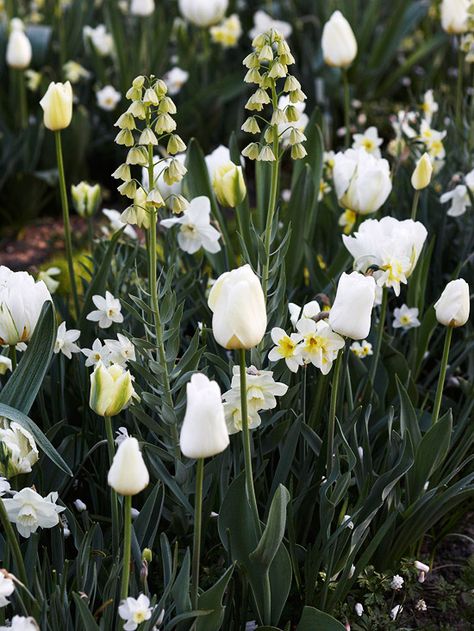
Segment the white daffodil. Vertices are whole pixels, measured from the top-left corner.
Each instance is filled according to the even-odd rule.
[[[438,103],[434,99],[433,92],[432,88],[424,93],[423,104],[422,102],[421,108],[423,112],[423,116],[429,126],[431,124],[434,113],[435,115],[438,111],[439,107]]]
[[[119,333],[117,335],[117,340],[109,339],[105,340],[105,346],[109,352],[108,360],[113,363],[115,363],[125,367],[128,361],[135,361],[136,355],[134,346],[130,339]]]
[[[137,239],[137,234],[132,226],[128,225],[123,221],[121,219],[121,213],[115,210],[111,209],[103,209],[102,212],[106,216],[110,223],[110,227],[103,226],[102,230],[107,237],[110,233],[114,233],[122,229],[126,226],[124,234],[133,239]]]
[[[312,319],[319,314],[321,310],[318,302],[314,300],[307,303],[302,307],[294,303],[289,303],[288,308],[290,315],[290,320],[292,325],[296,328],[297,323],[300,319],[307,318]]]
[[[370,154],[374,155],[377,159],[381,157],[380,147],[383,143],[383,139],[378,136],[378,131],[375,126],[371,126],[362,133],[357,133],[353,135],[353,141],[352,148],[357,149],[362,148]]]
[[[362,359],[366,358],[368,356],[373,355],[372,344],[366,340],[361,341],[363,342],[353,342],[350,347],[350,350],[358,357]]]
[[[80,347],[75,342],[80,338],[80,330],[74,329],[67,330],[65,321],[59,325],[57,332],[57,336],[54,348],[54,353],[57,354],[61,352],[64,355],[69,359],[71,359],[73,353],[77,353],[81,351]]]
[[[84,26],[83,31],[84,38],[92,44],[94,49],[100,56],[104,57],[109,55],[112,53],[114,45],[112,35],[108,33],[104,24],[100,24],[93,28],[88,25]]]
[[[344,347],[345,343],[344,338],[334,332],[331,328],[324,320],[317,323],[313,320],[306,318],[300,320],[297,324],[297,330],[302,335],[303,339],[297,350],[306,364],[311,363],[319,369],[324,374],[328,374],[331,369],[333,361],[335,360],[339,351]]]
[[[222,248],[218,242],[220,238],[220,233],[211,225],[210,220],[211,207],[209,198],[202,196],[193,199],[180,217],[178,217],[162,220],[159,224],[166,228],[169,228],[175,225],[180,225],[180,230],[178,234],[178,243],[181,249],[189,254],[193,254],[202,248],[211,253],[217,253]]]
[[[455,217],[463,215],[467,209],[471,207],[471,197],[474,193],[474,169],[465,175],[464,180],[464,184],[458,184],[454,189],[443,194],[440,199],[441,203],[451,202],[451,205],[447,213],[450,216]]]
[[[394,309],[394,319],[392,325],[395,328],[401,328],[407,330],[420,326],[420,322],[418,318],[419,312],[418,308],[410,308],[405,304],[403,304],[402,307]]]
[[[189,77],[189,73],[186,71],[178,67],[174,67],[165,74],[163,78],[168,88],[168,94],[172,96],[178,94],[183,86],[187,81]]]
[[[98,106],[102,109],[106,111],[113,111],[121,100],[122,96],[120,92],[110,85],[107,85],[102,88],[96,92],[96,97]]]
[[[234,392],[233,390],[229,390],[225,395],[224,408],[225,420],[228,433],[233,434],[242,431],[242,424],[241,407],[240,392]],[[257,411],[248,409],[248,421],[249,429],[254,429],[261,425],[261,418]]]
[[[140,624],[150,619],[152,615],[154,608],[150,606],[150,600],[146,595],[140,594],[137,599],[129,597],[122,601],[119,607],[118,612],[121,619],[125,621],[125,623],[123,627],[124,631],[135,631]]]
[[[63,65],[63,68],[65,79],[73,84],[77,83],[82,79],[86,79],[90,77],[91,73],[87,70],[80,64],[76,61],[70,60]]]
[[[111,360],[110,353],[110,349],[98,339],[93,342],[92,349],[85,348],[80,350],[85,356],[87,358],[85,364],[86,367],[94,366],[101,362],[106,366],[110,365]]]
[[[0,477],[0,497],[1,497],[10,490],[11,486],[8,480],[4,477]]]
[[[46,270],[42,270],[38,273],[37,280],[39,281],[43,281],[47,288],[51,294],[55,293],[61,283],[54,277],[61,275],[61,269],[57,267],[53,266]]]
[[[10,358],[4,355],[0,355],[0,375],[5,375],[7,371],[12,371],[12,362]]]
[[[10,478],[20,474],[32,472],[32,467],[37,461],[39,457],[39,453],[34,439],[30,432],[29,432],[16,422],[10,422],[6,419],[0,419],[0,473]]]
[[[266,32],[271,29],[278,31],[286,40],[292,35],[292,26],[287,22],[273,19],[269,14],[262,10],[255,11],[253,18],[254,26],[249,32],[249,36],[252,40],[259,35]]]
[[[108,291],[106,291],[105,297],[98,295],[94,295],[92,299],[97,309],[89,313],[86,317],[88,321],[98,322],[99,328],[109,328],[114,323],[123,323],[124,318],[121,312],[121,307],[120,300],[116,298]]]
[[[58,493],[54,492],[50,493],[44,498],[31,488],[25,487],[20,491],[15,493],[12,498],[3,499],[4,506],[8,516],[9,520],[15,524],[20,535],[27,538],[39,528],[51,528],[55,526],[59,523],[59,519],[58,514],[65,510],[65,508],[57,505]]]
[[[446,157],[446,152],[442,141],[445,137],[447,133],[446,131],[439,131],[432,128],[430,126],[426,119],[421,122],[419,139],[424,143],[429,154],[432,160],[442,160]]]
[[[303,339],[301,335],[297,333],[291,333],[289,336],[282,328],[274,327],[271,332],[271,337],[276,346],[269,351],[268,359],[275,362],[284,359],[286,364],[291,371],[296,373],[298,369],[303,363],[303,358],[297,352],[298,343]]]
[[[0,571],[0,608],[7,606],[9,603],[8,597],[14,592],[15,585],[12,579],[7,574],[5,570]]]

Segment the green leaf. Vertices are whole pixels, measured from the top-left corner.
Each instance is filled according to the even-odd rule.
[[[78,594],[74,592],[73,597],[82,624],[81,627],[86,631],[99,631],[100,627],[96,622],[92,614],[83,598]]]
[[[397,377],[396,378],[400,401],[400,429],[402,438],[408,433],[415,449],[419,444],[421,440],[421,433],[416,413],[409,396],[405,388]]]
[[[303,614],[297,627],[296,631],[345,631],[345,627],[333,617],[326,613],[322,612],[315,608],[307,606],[305,606],[303,610]]]
[[[204,617],[199,618],[196,622],[196,631],[218,631],[221,627],[225,612],[225,608],[222,604],[223,595],[233,572],[235,566],[230,566],[219,580],[209,589],[200,595],[198,601],[199,610],[207,610],[211,612]]]
[[[261,538],[256,548],[250,555],[250,559],[256,562],[266,571],[270,566],[274,558],[283,539],[286,525],[286,510],[290,497],[288,490],[283,485],[279,485],[276,491],[271,504],[267,523]]]

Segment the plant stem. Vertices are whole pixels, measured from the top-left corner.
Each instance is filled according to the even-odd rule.
[[[464,59],[464,54],[461,48],[459,39],[458,46],[458,70],[456,90],[456,98],[455,119],[458,130],[460,130],[462,123],[462,117],[463,83]]]
[[[16,346],[14,345],[10,345],[9,348],[9,354],[12,364],[12,372],[16,369],[17,365],[17,355]]]
[[[411,218],[414,222],[416,219],[418,207],[420,196],[421,191],[419,190],[415,190],[415,191],[412,204],[411,217]]]
[[[446,375],[448,361],[453,329],[453,327],[447,327],[440,370],[432,417],[432,425],[435,425],[438,420],[440,411],[444,386]]]
[[[240,379],[241,401],[242,434],[245,468],[246,485],[247,495],[254,518],[257,533],[261,533],[258,510],[254,487],[252,465],[251,444],[251,440],[248,420],[247,397],[246,372],[246,364],[245,349],[240,349]]]
[[[21,129],[25,129],[28,124],[28,117],[27,98],[25,81],[24,70],[17,70],[17,78],[19,98],[19,125]]]
[[[123,553],[123,562],[121,586],[121,590],[120,595],[121,599],[127,598],[128,594],[130,576],[131,554],[131,541],[132,519],[131,509],[132,509],[132,495],[128,495],[124,497],[124,530]]]
[[[111,495],[111,505],[112,527],[112,538],[114,546],[114,550],[118,552],[119,546],[119,519],[118,500],[116,492],[112,489],[110,489]],[[107,437],[108,452],[109,460],[109,465],[111,467],[115,453],[115,448],[111,418],[106,416],[104,419]]]
[[[337,400],[339,387],[343,353],[345,349],[341,349],[336,359],[332,384],[331,393],[329,417],[328,428],[327,451],[327,462],[326,475],[329,479],[332,471],[334,455],[334,440],[336,417]]]
[[[380,312],[380,317],[376,340],[375,347],[369,374],[369,382],[373,388],[380,355],[386,316],[388,299],[388,290],[384,286],[382,296],[382,302]]]
[[[25,567],[19,544],[11,523],[8,517],[3,501],[0,498],[0,520],[4,529],[5,537],[13,554],[17,568],[20,581],[27,587],[28,581]]]
[[[197,610],[198,606],[199,581],[200,561],[201,538],[202,520],[203,483],[204,473],[204,458],[197,459],[196,474],[195,512],[194,523],[193,551],[192,568],[192,587],[191,600],[193,610]]]
[[[342,72],[343,83],[344,103],[344,115],[345,137],[345,145],[347,149],[350,145],[350,136],[351,138],[350,129],[350,91],[348,77],[347,69],[343,69]]]
[[[92,253],[93,249],[93,241],[94,231],[93,218],[89,216],[87,219],[87,226],[88,240],[90,252]]]
[[[56,150],[59,178],[60,190],[62,209],[64,229],[65,245],[70,284],[72,292],[76,317],[79,318],[80,309],[74,269],[72,244],[68,201],[64,168],[62,148],[60,131],[54,131],[55,138]]]

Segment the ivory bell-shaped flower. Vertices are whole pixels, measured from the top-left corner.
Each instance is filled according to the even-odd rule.
[[[448,34],[460,34],[465,33],[468,29],[468,23],[470,0],[443,0],[441,4],[441,21],[442,27]]]
[[[219,277],[211,289],[208,300],[208,304],[213,314],[212,326],[215,339],[223,347],[229,349],[248,349],[257,346],[265,334],[267,323],[267,318],[264,294],[259,280],[248,264],[223,274]]]
[[[321,42],[324,60],[330,66],[343,68],[347,68],[353,61],[357,54],[357,42],[351,26],[341,12],[337,10],[332,15],[328,22],[324,25]]]
[[[216,382],[208,379],[204,374],[197,373],[192,376],[190,381],[187,385],[187,406],[180,436],[180,445],[182,453],[189,458],[204,458],[213,456],[225,450],[229,444],[229,437],[225,420],[224,407],[222,401],[220,388]]]
[[[9,67],[20,70],[26,69],[30,65],[32,57],[32,49],[30,41],[24,31],[24,26],[22,20],[18,18],[13,18],[10,23],[10,34],[8,40],[6,52],[6,62]]]
[[[376,283],[372,276],[365,276],[357,272],[349,274],[343,273],[339,280],[335,299],[329,314],[329,324],[333,330],[343,336],[356,340],[363,340],[369,335],[371,324],[371,315],[375,300]]]
[[[237,165],[232,162],[228,162],[220,166],[215,170],[212,184],[219,203],[228,207],[234,208],[244,200],[247,193],[245,181],[243,176],[242,167]]]
[[[217,23],[223,18],[228,6],[228,0],[179,0],[179,8],[182,15],[188,21],[200,27],[207,27]]]
[[[28,342],[34,331],[44,303],[52,298],[43,280],[35,282],[34,278],[26,272],[15,272],[4,266],[0,266],[0,345],[8,345],[13,346],[21,342]]]
[[[468,321],[470,312],[470,295],[468,283],[463,279],[459,279],[448,282],[439,299],[434,306],[438,322],[444,326],[453,327],[459,327],[464,325]]]
[[[433,168],[429,155],[425,152],[418,161],[412,175],[411,180],[412,187],[416,190],[421,190],[425,188],[430,184]]]
[[[73,95],[71,83],[68,81],[65,83],[59,83],[51,82],[45,94],[41,100],[40,104],[44,112],[44,123],[45,127],[52,131],[58,131],[68,127],[72,119]]]
[[[91,386],[90,399],[89,403],[92,410],[101,416],[106,416],[110,417],[118,414],[129,404],[132,397],[137,396],[133,387],[132,376],[130,372],[117,364],[112,364],[106,368],[103,363],[99,361],[90,377]]]
[[[141,492],[149,483],[149,474],[141,453],[137,439],[132,437],[127,437],[120,442],[108,474],[108,484],[118,493],[125,496],[135,495]]]

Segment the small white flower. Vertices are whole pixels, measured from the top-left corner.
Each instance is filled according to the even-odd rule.
[[[171,96],[178,94],[182,87],[187,81],[189,77],[189,73],[186,71],[178,67],[174,67],[165,74],[163,78],[168,88],[168,94]]]
[[[352,148],[355,149],[363,148],[364,150],[378,158],[382,157],[381,156],[380,146],[383,144],[383,140],[378,135],[378,131],[376,127],[372,126],[367,129],[362,133],[353,134],[353,141]]]
[[[99,24],[97,27],[93,28],[88,25],[84,26],[83,31],[84,38],[90,41],[97,53],[101,56],[105,56],[110,55],[113,49],[113,39],[112,35],[108,33],[104,24]]]
[[[110,225],[110,230],[105,226],[101,229],[107,236],[111,230],[112,234],[121,229],[126,225],[124,232],[124,234],[133,239],[137,239],[137,234],[132,226],[128,225],[123,221],[121,219],[121,213],[115,210],[111,209],[103,209],[102,211],[105,216],[109,219]]]
[[[357,602],[354,608],[357,615],[357,616],[361,617],[363,615],[364,609],[362,604]]]
[[[18,423],[9,421],[5,419],[0,419],[0,443],[2,446],[2,451],[6,454],[5,462],[0,463],[0,472],[10,478],[19,474],[28,473],[32,471],[32,466],[38,461],[39,453],[35,441],[32,435]]]
[[[352,520],[350,515],[344,515],[343,519],[342,520],[341,525],[347,525],[345,526],[352,530],[354,529],[354,524]]]
[[[407,330],[420,326],[420,322],[418,318],[419,312],[418,308],[410,308],[405,304],[403,304],[402,307],[394,309],[394,319],[392,324],[394,328],[401,328]]]
[[[464,180],[464,184],[458,184],[454,189],[443,194],[440,198],[441,203],[451,202],[451,206],[447,212],[448,216],[455,217],[463,215],[467,209],[471,207],[471,199],[470,194],[474,194],[474,169],[465,175]]]
[[[366,358],[368,356],[373,355],[373,351],[372,344],[366,340],[361,341],[363,342],[355,342],[350,346],[350,350],[358,357],[362,359]]]
[[[431,124],[433,115],[437,112],[439,108],[438,103],[434,99],[433,90],[431,89],[425,92],[423,102],[421,106],[423,113],[425,119],[429,125]]]
[[[288,308],[290,315],[290,320],[292,325],[296,328],[297,322],[303,318],[307,318],[311,319],[318,315],[321,311],[320,306],[317,301],[313,300],[305,304],[303,308],[294,303],[289,303]]]
[[[78,498],[73,502],[74,506],[78,512],[83,512],[87,510],[87,506],[82,500]]]
[[[4,477],[0,477],[0,497],[1,497],[10,490],[11,487],[9,481]]]
[[[122,601],[118,610],[119,615],[122,620],[126,621],[123,627],[124,631],[135,631],[141,623],[150,619],[154,610],[150,605],[150,601],[148,597],[141,593],[137,599],[129,597]]]
[[[403,608],[401,605],[397,605],[391,609],[390,614],[390,618],[394,621],[403,610]]]
[[[57,354],[61,351],[68,359],[72,359],[72,353],[78,353],[81,349],[75,342],[80,338],[80,330],[73,329],[69,330],[66,330],[66,323],[62,322],[59,326],[57,332],[57,336],[54,348],[54,353]]]
[[[106,111],[113,111],[121,99],[121,93],[114,88],[114,87],[110,85],[106,85],[101,89],[96,92],[97,103],[100,108]]]
[[[6,356],[2,355],[0,355],[0,375],[4,375],[8,371],[12,371],[12,363],[11,359]]]
[[[390,584],[390,587],[394,590],[398,590],[402,589],[404,582],[404,580],[401,576],[397,574],[398,575],[394,575]]]
[[[253,17],[254,27],[249,32],[249,36],[252,40],[257,36],[271,29],[277,30],[285,39],[289,38],[292,33],[292,26],[287,22],[273,19],[271,16],[262,10],[257,10]]]
[[[59,288],[60,283],[55,277],[61,274],[60,268],[52,266],[46,270],[39,271],[37,279],[43,281],[52,295]]]
[[[44,498],[31,488],[26,487],[14,494],[12,498],[2,500],[9,519],[11,522],[15,523],[19,534],[28,539],[32,533],[36,532],[39,527],[44,528],[51,528],[55,526],[59,523],[59,519],[58,514],[66,509],[57,505],[58,493],[54,492],[50,493]]]
[[[93,342],[92,349],[85,348],[80,350],[87,357],[85,364],[86,367],[94,366],[101,362],[107,367],[110,363],[110,351],[98,338]]]
[[[123,323],[124,318],[121,312],[121,305],[119,299],[116,299],[108,290],[106,293],[105,298],[99,295],[94,295],[92,299],[97,309],[91,312],[87,315],[87,320],[91,321],[98,322],[100,328],[109,328],[114,323]]]
[[[115,363],[125,367],[128,361],[135,361],[136,355],[134,346],[130,339],[119,333],[117,335],[117,340],[109,339],[105,339],[105,345],[110,354],[109,359],[112,363]]]
[[[15,615],[11,620],[10,626],[1,626],[0,631],[39,631],[39,628],[35,620],[31,617],[27,617],[23,616]]]
[[[13,580],[7,576],[5,571],[0,571],[0,608],[8,605],[9,603],[8,597],[12,594],[15,588]]]
[[[268,359],[275,362],[284,359],[287,366],[293,372],[297,372],[299,367],[303,364],[303,358],[297,354],[296,350],[299,343],[303,338],[300,334],[294,333],[287,335],[283,329],[276,327],[274,327],[271,332],[271,337],[276,346],[269,351]]]
[[[181,225],[178,235],[178,243],[181,249],[190,254],[196,253],[201,247],[211,253],[216,253],[220,251],[221,247],[218,242],[221,235],[210,223],[210,215],[211,209],[209,197],[201,196],[193,199],[180,217],[171,218],[163,220],[159,224],[166,228],[169,228],[177,224]]]
[[[427,610],[427,606],[425,600],[421,599],[419,599],[415,605],[415,609],[418,611],[422,612],[426,612]]]
[[[117,447],[127,438],[129,437],[129,434],[127,428],[123,427],[119,427],[116,433],[115,443]]]

